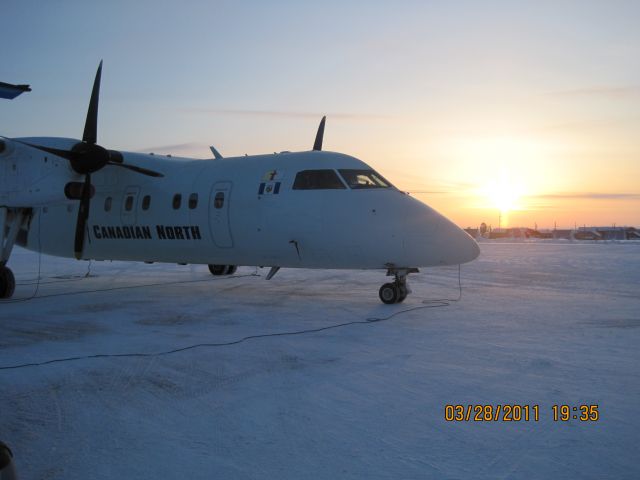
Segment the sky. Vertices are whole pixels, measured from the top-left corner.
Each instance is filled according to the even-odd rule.
[[[328,115],[323,148],[356,156],[372,166],[397,186],[439,210],[460,225],[524,226],[546,228],[591,225],[640,225],[640,1],[335,1],[311,2],[289,1],[60,1],[2,0],[0,81],[31,84],[33,91],[1,105],[0,136],[81,136],[95,70],[104,59],[99,124],[99,143],[108,148],[208,158],[212,143],[225,156],[311,149],[320,117]]]

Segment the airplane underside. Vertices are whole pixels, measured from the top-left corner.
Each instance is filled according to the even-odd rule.
[[[249,266],[270,267],[265,279],[270,280],[282,268],[304,268],[376,270],[385,269],[388,276],[394,276],[394,281],[385,283],[379,290],[379,298],[386,304],[401,303],[411,291],[407,284],[407,274],[419,272],[417,268],[405,267],[397,267],[388,263],[379,262],[370,264],[352,263],[348,264],[320,262],[319,266],[317,261],[303,262],[299,245],[290,245],[297,252],[297,259],[287,260],[280,257],[281,261],[276,264],[272,261],[277,255],[267,255],[261,258],[254,255],[249,259],[230,251],[223,253],[218,252],[197,258],[187,255],[178,255],[172,258],[165,256],[159,258],[149,255],[144,262],[151,263],[203,264],[208,265],[210,273],[215,276],[233,275],[238,266]],[[71,242],[66,249],[66,254],[62,253],[58,244],[58,249],[51,251],[43,237],[38,209],[26,208],[11,208],[1,207],[0,215],[0,298],[4,299],[12,297],[15,291],[15,278],[12,271],[7,265],[14,246],[17,245],[36,252],[71,258],[73,257]],[[102,260],[141,261],[141,259],[123,255],[110,256],[102,254],[97,250],[89,250],[83,260]],[[135,227],[130,227],[122,232],[123,239],[136,236]],[[139,228],[140,241],[151,235]]]

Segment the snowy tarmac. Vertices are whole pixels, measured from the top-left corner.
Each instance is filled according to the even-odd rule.
[[[432,269],[410,277],[413,294],[401,305],[387,306],[380,303],[376,291],[386,280],[383,272],[281,270],[270,282],[263,279],[267,271],[241,267],[234,278],[213,278],[205,266],[150,265],[124,262],[91,262],[79,262],[42,256],[37,298],[0,304],[0,438],[12,446],[19,472],[24,479],[213,479],[243,479],[598,478],[640,478],[640,243],[597,244],[549,243],[482,243],[480,259],[462,267],[463,298],[447,306],[422,300],[458,297],[458,268]],[[539,405],[539,421],[445,421],[445,405]],[[88,358],[13,369],[3,367],[90,355],[165,352],[204,343],[216,344],[238,341],[248,336],[316,329],[354,321],[364,322],[305,334],[253,338],[228,346],[202,346],[164,355]],[[39,255],[16,248],[9,264],[17,276],[16,300],[34,295]],[[598,405],[598,421],[553,421],[552,405]],[[365,323],[367,318],[384,318],[401,311],[387,321]]]

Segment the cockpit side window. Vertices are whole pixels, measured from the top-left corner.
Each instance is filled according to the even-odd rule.
[[[342,177],[350,188],[355,189],[387,188],[389,188],[393,186],[380,175],[376,172],[372,170],[361,169],[340,169],[339,172]]]
[[[346,188],[334,170],[326,169],[321,170],[305,170],[297,173],[293,186],[293,190],[306,190],[329,189],[346,189]]]

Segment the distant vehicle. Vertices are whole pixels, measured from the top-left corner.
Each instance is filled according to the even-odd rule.
[[[311,151],[224,158],[212,146],[213,160],[201,160],[116,151],[104,148],[97,143],[98,104],[102,66],[101,61],[94,82],[82,139],[43,137],[0,139],[0,226],[2,253],[0,260],[0,298],[13,296],[15,279],[7,264],[14,244],[52,255],[82,259],[208,264],[213,275],[231,275],[238,265],[272,267],[266,279],[272,278],[280,267],[326,269],[384,269],[395,279],[379,288],[380,299],[387,304],[402,302],[408,294],[407,276],[421,267],[462,264],[478,257],[479,247],[471,237],[435,210],[395,188],[392,184],[364,162],[345,154],[322,151],[325,121],[323,117]]]

